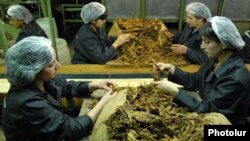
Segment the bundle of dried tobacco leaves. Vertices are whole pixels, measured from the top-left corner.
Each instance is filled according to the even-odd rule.
[[[173,53],[170,48],[172,44],[171,39],[172,41],[172,35],[165,26],[161,20],[157,19],[145,19],[132,18],[128,19],[120,19],[114,21],[114,25],[118,25],[119,29],[124,33],[132,34],[131,40],[127,43],[118,48],[120,53],[117,59],[113,61],[117,64],[141,65],[152,65],[154,61],[158,62],[162,62],[169,63],[176,65],[186,65],[190,63],[184,58],[184,56]]]

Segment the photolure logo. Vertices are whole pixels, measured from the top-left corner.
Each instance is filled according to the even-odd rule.
[[[241,141],[245,141],[249,140],[250,134],[250,127],[246,125],[205,125],[204,128],[204,141],[210,141],[218,139],[225,139],[223,138],[230,139],[228,138],[232,139],[232,138],[236,140],[237,139],[239,139]]]
[[[236,129],[233,130],[235,131],[229,131],[227,128],[226,131],[219,131],[216,129],[208,129],[208,136],[246,136],[246,132],[248,131],[239,131]]]

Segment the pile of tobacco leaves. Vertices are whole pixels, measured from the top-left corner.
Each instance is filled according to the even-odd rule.
[[[106,126],[107,125],[109,137],[110,140],[116,140],[135,141],[137,140],[154,141],[158,140],[163,141],[198,141],[203,140],[203,127],[206,122],[204,115],[198,114],[191,112],[186,108],[178,106],[177,104],[173,102],[173,97],[169,94],[164,93],[158,89],[153,85],[145,85],[143,84],[137,87],[126,87],[127,91],[127,99],[123,106],[118,107],[117,111],[108,118],[105,122]]]
[[[113,61],[117,64],[142,65],[151,65],[156,62],[160,62],[169,63],[180,66],[189,64],[185,57],[181,55],[173,53],[170,48],[172,44],[172,35],[165,26],[161,20],[157,19],[146,19],[131,18],[127,19],[123,19],[113,20],[118,25],[120,30],[124,33],[132,34],[131,38],[129,42],[124,44],[118,48],[119,53],[118,57]]]

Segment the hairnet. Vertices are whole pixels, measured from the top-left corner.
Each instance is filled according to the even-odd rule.
[[[209,9],[205,4],[198,2],[194,2],[189,4],[186,6],[186,11],[189,12],[196,17],[200,17],[206,19],[210,18],[211,17],[211,13]]]
[[[83,6],[81,12],[81,14],[80,15],[84,23],[86,24],[94,20],[95,20],[103,14],[104,14],[105,10],[105,7],[101,4],[97,2],[92,2],[88,4]]]
[[[15,19],[19,20],[23,20],[26,24],[32,21],[33,20],[33,16],[32,15],[29,11],[28,9],[21,5],[13,5],[9,7],[7,11],[8,16],[9,16]]]
[[[50,41],[47,38],[35,36],[30,36],[18,42],[8,49],[6,53],[5,59],[7,71],[7,78],[10,83],[15,86],[20,87],[30,83],[34,81],[36,74],[40,72],[43,68],[51,62],[52,58],[52,49]]]
[[[242,49],[245,44],[245,43],[242,39],[240,34],[235,26],[231,20],[225,17],[220,16],[216,16],[209,19],[207,20],[211,23],[213,30],[219,39],[222,44],[227,48],[233,48]]]

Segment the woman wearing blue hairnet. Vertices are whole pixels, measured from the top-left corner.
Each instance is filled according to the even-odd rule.
[[[4,100],[2,110],[2,122],[4,134],[7,141],[17,141],[21,140],[30,141],[57,141],[61,140],[74,141],[78,140],[90,133],[96,120],[104,105],[116,95],[109,86],[115,84],[109,81],[92,82],[68,81],[62,78],[56,77],[56,72],[61,66],[57,60],[54,52],[48,39],[43,37],[31,36],[20,41],[10,48],[6,53],[5,59],[7,71],[7,78],[11,85],[7,95]],[[67,99],[71,99],[75,96],[80,97],[90,97],[92,92],[97,89],[105,89],[106,93],[91,111],[85,115],[74,118],[64,114],[60,104],[61,97],[66,97]]]
[[[81,17],[84,23],[78,32],[76,38],[75,53],[73,56],[72,63],[75,64],[105,64],[106,62],[111,60],[115,58],[118,54],[117,50],[116,49],[121,45],[129,41],[130,34],[122,34],[117,37],[107,37],[107,36],[103,29],[102,29],[105,24],[107,16],[108,16],[106,9],[103,5],[97,2],[91,2],[90,4],[84,5],[81,11]]]
[[[216,112],[224,114],[231,122],[233,124],[246,124],[246,116],[250,101],[250,97],[249,93],[250,89],[250,77],[249,72],[241,58],[238,56],[237,51],[242,49],[244,45],[244,42],[232,21],[225,17],[216,16],[210,19],[202,28],[200,32],[202,36],[202,43],[201,47],[207,55],[209,59],[201,67],[196,73],[188,73],[183,71],[171,64],[158,63],[157,66],[162,70],[168,71],[169,75],[168,80],[164,80],[152,82],[160,88],[173,95],[176,102],[189,108],[199,113],[205,113]],[[169,84],[171,80],[182,85],[188,89],[198,93],[199,98],[189,95],[185,89],[179,88]]]
[[[43,29],[35,22],[33,21],[33,17],[29,10],[23,6],[21,5],[13,5],[9,7],[7,11],[7,18],[9,19],[10,25],[11,25],[16,28],[21,29],[21,30],[16,40],[16,42],[17,42],[25,38],[25,37],[34,36],[42,36],[47,38],[47,36]]]
[[[171,48],[174,53],[180,54],[184,54],[187,59],[188,60],[192,63],[198,64],[202,64],[207,58],[205,54],[200,48],[201,43],[202,41],[201,37],[199,33],[200,28],[206,23],[207,19],[211,17],[211,15],[210,11],[208,7],[202,3],[198,2],[194,2],[189,4],[186,6],[186,16],[187,14],[186,24],[183,31],[178,35],[176,35],[173,39],[173,44]]]

